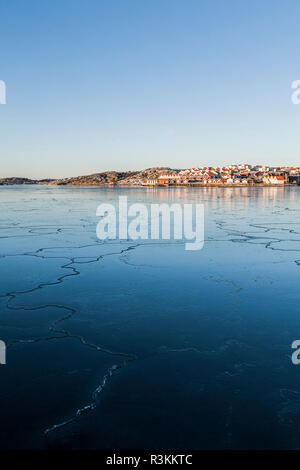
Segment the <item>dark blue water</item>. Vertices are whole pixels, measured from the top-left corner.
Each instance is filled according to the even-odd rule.
[[[7,364],[0,367],[0,448],[197,449],[300,448],[300,367],[291,363],[291,342],[300,337],[300,188],[123,188],[27,187],[0,187],[0,338],[7,343]],[[160,202],[203,203],[205,207],[205,245],[201,251],[186,251],[182,242],[121,241],[99,241],[96,236],[96,207],[103,202],[117,202],[118,195],[127,195],[130,202]]]

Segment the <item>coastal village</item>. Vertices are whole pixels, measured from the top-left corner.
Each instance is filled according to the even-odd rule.
[[[0,186],[27,184],[49,185],[98,186],[146,186],[150,187],[157,186],[163,187],[174,186],[252,186],[260,185],[262,186],[273,185],[279,186],[290,185],[300,185],[300,167],[290,167],[284,166],[276,167],[259,165],[241,164],[234,164],[222,167],[203,167],[184,169],[174,169],[167,167],[156,167],[135,171],[107,171],[88,175],[71,177],[56,179],[44,179],[36,180],[27,178],[15,177],[0,178]]]
[[[146,186],[181,185],[255,185],[257,184],[269,185],[300,184],[300,167],[274,167],[258,165],[253,166],[249,164],[234,164],[223,167],[213,167],[193,168],[174,171],[162,174],[156,178],[145,178],[142,184]]]

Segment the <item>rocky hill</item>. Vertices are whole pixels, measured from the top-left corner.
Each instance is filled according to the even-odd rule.
[[[172,171],[170,168],[164,167],[160,167],[156,168],[151,168],[139,171],[118,172],[114,171],[110,171],[99,173],[97,173],[85,176],[81,176],[70,178],[59,179],[52,182],[52,184],[59,185],[104,185],[108,184],[129,185],[138,185],[142,183],[145,178],[157,178],[161,173]]]
[[[117,183],[125,178],[132,177],[138,172],[126,172],[106,171],[108,172],[97,173],[89,175],[75,177],[65,178],[56,180],[51,184],[60,185],[103,185],[108,184]]]
[[[38,184],[67,185],[107,185],[111,184],[126,185],[138,185],[142,183],[145,178],[153,179],[166,172],[175,171],[167,167],[155,167],[139,171],[129,171],[125,172],[109,171],[82,176],[59,179],[48,179],[38,180],[20,177],[0,178],[0,185]]]

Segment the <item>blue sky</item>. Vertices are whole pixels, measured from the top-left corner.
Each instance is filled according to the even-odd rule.
[[[300,78],[300,61],[299,57],[300,29],[299,24],[300,4],[299,0],[225,0],[188,0],[184,2],[176,0],[44,0],[0,0],[0,41],[1,47],[0,78],[7,84],[7,105],[0,105],[0,176],[59,177],[93,173],[110,169],[116,170],[139,169],[154,166],[188,167],[239,162],[300,165],[300,107],[291,103],[291,82]]]

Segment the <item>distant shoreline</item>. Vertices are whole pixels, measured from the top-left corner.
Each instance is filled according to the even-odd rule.
[[[138,185],[140,184],[132,185],[118,184],[114,185],[108,184],[62,184],[40,183],[26,183],[4,184],[0,183],[0,187],[11,187],[15,186],[22,187],[29,186],[27,187],[47,186],[53,188],[62,188],[66,187],[70,188],[74,187],[77,188],[109,188],[113,189],[124,188],[139,188],[148,189],[163,188],[167,189],[178,188],[249,188],[272,187],[280,188],[291,187],[299,187],[300,185],[294,183],[276,184],[266,184],[262,183],[258,184],[211,184],[213,183],[207,184],[182,184],[178,185],[174,184],[164,185]]]
[[[35,179],[20,177],[12,177],[0,178],[0,186],[25,185],[77,186],[118,187],[246,187],[273,186],[300,185],[300,167],[272,167],[259,165],[239,164],[234,164],[226,167],[211,167],[183,169],[174,169],[167,167],[153,167],[142,170],[130,171],[108,171],[79,176],[62,178],[54,178]]]

